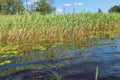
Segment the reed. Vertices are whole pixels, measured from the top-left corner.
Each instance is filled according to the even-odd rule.
[[[77,45],[80,41],[80,43],[86,41],[86,39],[90,39],[97,38],[101,34],[108,35],[116,29],[118,29],[120,24],[120,14],[114,13],[110,14],[100,13],[81,13],[79,14],[60,14],[42,15],[35,14],[29,15],[31,14],[19,15],[11,15],[3,16],[5,15],[0,15],[0,44],[11,45],[29,44],[34,43],[34,44],[38,44],[38,43],[42,45],[43,43],[44,45],[47,44],[52,45],[60,42],[63,43],[67,42],[71,42],[75,43],[78,42]]]
[[[98,80],[98,67],[97,65],[96,70],[95,80]]]

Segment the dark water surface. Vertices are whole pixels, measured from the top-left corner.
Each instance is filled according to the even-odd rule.
[[[62,44],[57,47],[52,47],[47,50],[48,51],[34,50],[25,50],[22,56],[11,56],[4,58],[0,58],[0,61],[11,61],[11,63],[9,64],[1,65],[0,68],[0,76],[1,74],[0,80],[95,80],[96,71],[97,65],[98,67],[98,80],[120,80],[120,35],[116,35],[112,40],[111,38],[105,39],[91,40],[86,42],[85,44],[77,46],[70,44]]]

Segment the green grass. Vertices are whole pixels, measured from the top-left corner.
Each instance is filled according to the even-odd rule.
[[[31,14],[33,15],[28,14],[20,15],[0,15],[0,44],[15,45],[26,44],[35,43],[48,44],[52,45],[58,43],[69,42],[73,42],[84,41],[85,39],[96,38],[100,33],[104,34],[109,35],[109,33],[113,32],[113,30],[118,29],[120,25],[120,14],[115,13],[111,14],[99,13],[82,13],[78,14],[60,14],[54,15],[56,14],[47,15]]]

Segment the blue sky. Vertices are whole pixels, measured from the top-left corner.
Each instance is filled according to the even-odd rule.
[[[118,5],[120,5],[120,0],[55,0],[54,6],[57,8],[57,12],[56,10],[57,13],[61,13],[65,10],[66,13],[70,13],[74,11],[73,10],[76,12],[83,12],[81,11],[90,12],[97,12],[99,8],[103,11],[105,12],[109,11],[107,10],[111,8],[111,6]]]
[[[65,12],[68,13],[72,13],[74,9],[74,12],[79,13],[80,12],[84,12],[82,11],[87,12],[97,12],[99,8],[104,12],[108,13],[107,12],[109,8],[110,9],[112,6],[116,5],[120,5],[120,0],[55,0],[54,4],[52,5],[56,7],[56,13],[61,13]],[[31,1],[27,4],[31,4],[31,2],[36,1],[40,1],[38,0],[28,0]]]

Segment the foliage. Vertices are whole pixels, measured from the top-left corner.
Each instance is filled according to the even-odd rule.
[[[23,6],[23,2],[22,4],[23,0],[0,0],[0,13],[5,14],[23,14],[23,13],[25,10],[25,6]],[[42,14],[47,14],[51,13],[55,11],[55,7],[52,7],[52,2],[53,4],[54,0],[37,0],[36,3],[35,1],[33,5],[32,3],[30,7],[28,4],[28,0],[25,0],[26,8],[27,6],[26,11],[28,12],[31,8],[31,10],[33,13],[35,9],[36,11],[41,13]]]
[[[117,5],[114,6],[109,9],[110,14],[111,12],[115,12],[120,13],[120,5],[117,6]]]
[[[74,42],[81,41],[82,43],[81,39],[84,40],[85,40],[86,37],[84,36],[87,36],[93,33],[96,33],[103,32],[99,34],[103,34],[104,33],[108,35],[109,33],[109,31],[113,31],[115,27],[120,25],[120,14],[114,13],[110,14],[100,13],[101,14],[95,13],[83,13],[79,14],[56,14],[58,15],[53,14],[47,15],[43,15],[39,16],[39,14],[25,15],[27,14],[21,15],[23,16],[17,15],[16,16],[10,15],[6,16],[0,15],[0,43],[5,44],[14,44],[14,45],[18,44],[37,43],[41,43],[41,47],[42,46],[46,44],[53,45],[57,42],[58,43],[62,43],[65,41],[70,41]],[[92,37],[96,38],[97,36],[97,35],[95,36],[89,36],[89,38]]]
[[[98,12],[99,13],[103,13],[103,12],[99,7]]]
[[[36,11],[40,12],[42,14],[47,14],[51,13],[55,11],[55,7],[53,7],[51,6],[51,2],[53,2],[53,0],[40,0],[40,2],[37,2],[37,6]]]
[[[21,14],[22,14],[22,13],[24,10],[24,8],[22,4],[22,0],[0,0],[0,13],[5,14],[11,14],[9,13],[13,14],[17,14],[15,13]]]
[[[14,2],[12,4],[11,10],[13,14],[17,14],[15,13],[19,14],[22,14],[23,13],[25,9],[23,5],[22,0],[14,0]]]

